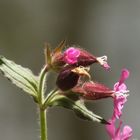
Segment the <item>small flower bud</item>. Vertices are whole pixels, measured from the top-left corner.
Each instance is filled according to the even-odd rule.
[[[91,54],[88,52],[82,49],[78,48],[71,47],[67,49],[64,53],[64,59],[66,62],[67,63],[70,65],[83,66],[88,66],[96,62],[97,62],[96,57]]]
[[[58,76],[56,81],[56,85],[62,90],[65,91],[70,89],[77,85],[79,77],[80,76],[76,73],[71,71],[73,70],[70,68],[66,68],[62,70],[61,70]]]
[[[64,53],[64,60],[67,64],[75,66],[88,66],[94,63],[98,63],[102,66],[103,66],[107,71],[110,67],[107,62],[107,56],[97,57],[96,57],[90,53],[85,50],[84,50],[80,48],[77,48],[71,47],[67,49]]]
[[[65,40],[61,42],[58,46],[58,47],[55,48],[55,49],[51,51],[51,48],[50,44],[46,44],[45,53],[45,57],[46,65],[47,65],[52,69],[56,71],[60,70],[66,63],[63,58],[63,55],[62,50],[65,46]]]
[[[78,65],[84,66],[88,66],[92,64],[97,62],[96,57],[90,53],[85,50],[79,48],[80,54],[78,58]]]
[[[50,67],[54,70],[61,70],[61,68],[65,67],[67,65],[75,67],[77,67],[81,66],[86,67],[94,63],[100,63],[104,68],[108,70],[110,67],[107,62],[107,56],[97,57],[96,57],[90,53],[83,49],[74,47],[70,47],[63,52],[62,51],[62,50],[65,46],[65,41],[64,41],[60,43],[60,45],[51,52],[50,50],[50,46],[48,44],[46,49],[45,52],[47,65],[48,63]]]
[[[88,76],[86,77],[90,78],[90,75],[85,67],[80,67],[82,66],[78,67],[75,67],[77,68],[70,66],[65,67],[63,70],[60,71],[60,72],[57,78],[57,79],[56,83],[59,88],[64,91],[67,90],[69,90],[76,86],[78,83],[79,77],[82,76]]]
[[[52,54],[53,58],[52,56],[52,61],[51,65],[54,70],[59,70],[66,64],[64,60],[63,59],[63,54],[61,53],[55,53],[53,56]]]
[[[98,83],[91,82],[87,82],[83,84],[82,87],[76,87],[71,90],[74,92],[80,93],[83,98],[89,100],[95,100],[105,98],[114,96],[113,95],[114,91],[103,85]]]

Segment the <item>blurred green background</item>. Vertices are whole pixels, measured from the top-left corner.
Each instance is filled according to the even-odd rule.
[[[111,66],[111,71],[109,72],[104,71],[99,65],[94,65],[91,71],[94,80],[101,82],[110,87],[118,80],[121,69],[125,67],[131,71],[131,75],[127,83],[130,90],[130,95],[123,111],[123,116],[124,124],[130,125],[133,129],[133,138],[140,139],[139,129],[140,130],[139,120],[140,108],[139,110],[140,102],[139,84],[140,82],[140,0],[78,0],[0,0],[0,53],[6,57],[13,60],[17,63],[30,68],[37,75],[44,63],[44,42],[50,42],[54,47],[62,40],[66,38],[69,44],[77,44],[96,55],[97,56],[107,55]],[[22,91],[13,85],[0,74],[0,140],[39,140],[39,127],[37,122],[38,118],[36,106],[28,96]],[[85,121],[78,119],[71,111],[61,108],[50,108],[48,114],[49,140],[109,140],[103,125]],[[106,99],[104,100],[87,103],[87,106],[96,113],[106,118],[110,117],[112,113],[112,99]]]

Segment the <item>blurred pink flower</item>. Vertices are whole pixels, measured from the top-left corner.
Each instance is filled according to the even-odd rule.
[[[68,64],[72,64],[77,63],[77,58],[79,57],[80,53],[81,52],[77,49],[73,47],[68,48],[64,53],[65,59],[65,60]]]
[[[123,95],[119,96],[115,96],[114,101],[114,105],[113,118],[115,118],[119,119],[122,114],[122,110],[126,101],[127,101],[127,95]]]
[[[125,81],[129,76],[129,71],[127,69],[123,69],[121,73],[120,79],[119,82],[117,82],[114,86],[115,95],[114,98],[114,107],[113,118],[115,118],[119,119],[122,114],[122,110],[124,105],[127,100],[127,98],[128,94],[125,93],[129,92],[127,89],[127,87],[124,82],[125,82]]]
[[[120,82],[117,82],[114,86],[114,91],[120,93],[124,93],[128,92],[127,87],[124,82],[125,82],[125,81],[129,76],[129,71],[127,69],[123,69],[121,73],[121,75],[119,81]]]
[[[111,139],[112,140],[129,140],[129,139],[132,135],[132,128],[131,127],[126,125],[126,127],[125,125],[123,129],[121,133],[121,129],[122,121],[119,122],[119,124],[118,128],[116,128],[115,123],[116,120],[115,119],[113,120],[109,120],[109,123],[111,124],[107,125],[106,124],[106,128],[107,132],[109,135]]]

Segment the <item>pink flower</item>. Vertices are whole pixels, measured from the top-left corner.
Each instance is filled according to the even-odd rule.
[[[114,93],[115,97],[114,95],[114,107],[113,118],[115,118],[119,119],[122,114],[122,110],[124,105],[127,100],[127,97],[129,95],[125,93],[129,92],[127,89],[127,87],[124,82],[125,82],[125,81],[129,76],[129,71],[127,69],[123,69],[121,73],[120,79],[119,82],[117,82],[114,86],[115,95]]]
[[[112,140],[129,140],[129,139],[132,135],[132,128],[131,127],[126,125],[126,127],[125,125],[123,129],[121,133],[121,129],[122,121],[119,122],[119,125],[117,129],[116,130],[115,123],[116,120],[115,119],[113,120],[109,120],[109,123],[111,124],[107,125],[106,124],[106,128],[107,132],[109,135],[111,139]]]
[[[127,87],[124,82],[125,82],[125,81],[129,76],[129,71],[127,69],[123,69],[121,73],[121,74],[119,82],[117,82],[114,86],[114,93],[115,91],[114,98],[114,110],[112,118],[108,121],[110,124],[111,125],[106,125],[106,129],[108,133],[112,140],[129,140],[129,139],[132,135],[132,128],[126,125],[123,129],[121,133],[121,129],[122,121],[119,121],[119,125],[117,129],[115,126],[116,119],[119,119],[122,114],[122,110],[124,105],[127,100],[127,96],[129,95],[125,94],[128,92]]]
[[[129,71],[127,69],[123,69],[121,73],[121,75],[119,81],[120,82],[117,82],[114,86],[114,91],[120,93],[124,93],[128,92],[127,87],[124,82],[125,82],[125,81],[129,76]]]
[[[80,53],[81,52],[77,49],[73,47],[71,47],[67,49],[64,53],[65,58],[64,56],[66,62],[69,64],[73,64],[77,63],[77,58],[79,57]]]
[[[119,119],[120,118],[122,114],[122,110],[126,101],[127,101],[127,95],[121,95],[119,96],[115,96],[114,101],[114,107],[113,118],[115,118]]]

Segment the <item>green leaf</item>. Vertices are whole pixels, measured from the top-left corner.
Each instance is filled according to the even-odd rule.
[[[0,56],[0,70],[4,75],[7,78],[14,84],[18,87],[22,89],[26,92],[30,94],[32,96],[36,98],[38,87],[38,81],[36,76],[34,76],[32,72],[30,72],[32,71],[26,68],[21,67],[23,66],[18,65],[12,61],[5,58],[6,57]]]
[[[81,100],[75,101],[74,101],[67,97],[63,95],[57,94],[55,97],[50,100],[49,105],[52,106],[61,106],[68,109],[73,110],[76,114],[76,115],[82,119],[86,120],[93,121],[105,124],[109,124],[108,123],[106,120],[99,116],[95,114],[91,111],[87,109],[83,102]]]

